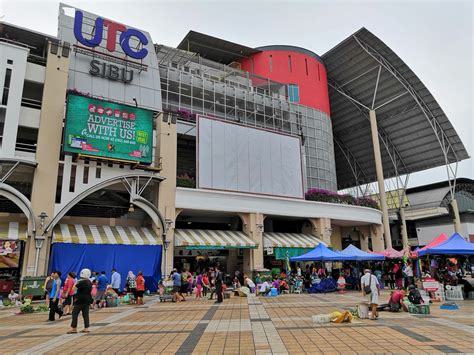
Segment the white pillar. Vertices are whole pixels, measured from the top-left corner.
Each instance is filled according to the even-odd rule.
[[[459,210],[456,199],[453,199],[450,203],[452,207],[454,217],[453,215],[453,219],[454,227],[456,233],[461,234],[462,232],[461,223],[460,219]]]
[[[384,186],[384,181],[383,170],[380,147],[379,141],[377,124],[376,117],[376,113],[374,110],[370,110],[369,113],[372,137],[373,148],[377,180],[380,198],[380,202],[383,215],[383,223],[385,243],[386,248],[392,247],[391,235],[390,230],[388,211],[386,200],[386,196]]]

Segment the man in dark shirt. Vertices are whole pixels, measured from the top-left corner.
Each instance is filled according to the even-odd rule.
[[[76,291],[73,310],[72,314],[71,329],[68,333],[69,334],[77,333],[78,316],[81,311],[83,316],[84,322],[84,328],[81,332],[85,333],[89,333],[89,308],[92,301],[91,293],[92,289],[92,284],[89,279],[91,275],[90,269],[83,269],[80,274],[80,279],[75,285],[73,290]]]
[[[216,267],[216,278],[215,283],[216,287],[217,299],[216,303],[220,303],[223,302],[222,286],[223,280],[223,275],[221,271]]]

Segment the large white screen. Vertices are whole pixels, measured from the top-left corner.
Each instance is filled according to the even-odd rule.
[[[301,155],[301,147],[299,138],[235,124],[200,116],[198,120],[198,164],[198,187],[279,196],[303,198]]]

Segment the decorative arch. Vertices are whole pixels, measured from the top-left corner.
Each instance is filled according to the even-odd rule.
[[[132,178],[139,178],[141,177],[160,182],[165,179],[156,175],[152,175],[145,173],[135,173],[131,174],[126,174],[110,178],[102,181],[90,187],[76,196],[59,210],[49,224],[44,229],[43,235],[48,233],[64,216],[67,212],[79,202],[88,196],[100,190],[118,183],[121,182],[127,183],[127,179]],[[131,198],[131,203],[143,209],[151,218],[155,224],[161,231],[164,237],[166,234],[166,224],[164,219],[156,207],[152,203],[137,195],[133,195]]]
[[[11,201],[20,208],[27,218],[28,220],[28,230],[31,230],[34,236],[36,232],[36,225],[35,216],[31,206],[31,203],[28,198],[19,191],[13,187],[5,183],[0,182],[0,195],[6,198]]]

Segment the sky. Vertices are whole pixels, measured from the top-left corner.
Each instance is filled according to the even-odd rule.
[[[154,42],[176,47],[190,29],[251,47],[276,44],[286,44],[304,47],[321,55],[364,26],[383,41],[413,70],[434,96],[450,120],[464,144],[470,156],[474,156],[473,89],[473,33],[474,1],[468,1],[349,1],[328,0],[324,1],[259,1],[255,0],[185,1],[136,0],[132,1],[69,1],[65,3],[149,32]],[[0,0],[0,20],[52,35],[57,35],[58,1],[46,1]],[[418,186],[447,179],[446,167],[439,167],[410,175],[409,186]],[[474,158],[459,163],[458,177],[474,178]]]

